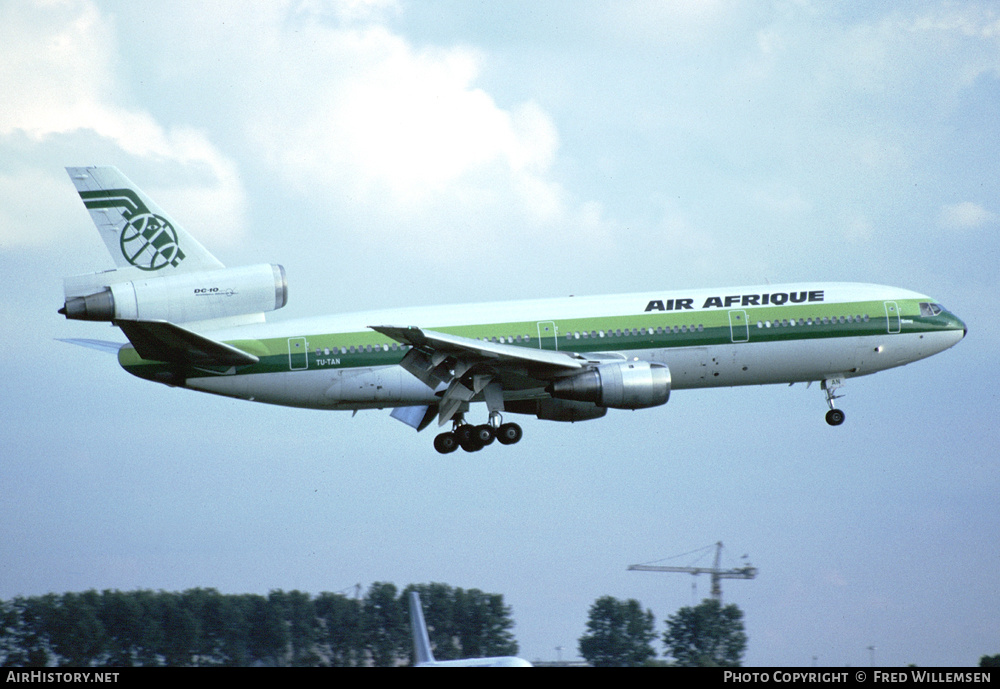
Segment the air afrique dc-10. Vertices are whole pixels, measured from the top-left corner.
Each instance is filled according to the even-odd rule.
[[[966,336],[966,324],[932,298],[901,288],[859,283],[815,283],[639,295],[601,296],[386,310],[265,324],[264,313],[283,307],[288,299],[285,271],[278,264],[227,268],[114,167],[66,168],[115,262],[116,269],[65,279],[63,313],[67,318],[111,322],[122,330],[131,344],[76,339],[70,342],[116,351],[121,367],[139,378],[230,397],[287,406],[337,410],[392,409],[391,416],[420,431],[434,421],[451,427],[434,438],[438,452],[477,451],[495,441],[510,445],[522,439],[521,426],[503,420],[503,413],[530,414],[540,419],[573,422],[603,417],[609,409],[641,409],[666,404],[671,390],[819,381],[829,407],[825,420],[833,427],[844,422],[844,412],[835,406],[836,392],[846,379],[904,365],[946,350]],[[465,420],[472,403],[486,403],[487,421],[477,426]]]

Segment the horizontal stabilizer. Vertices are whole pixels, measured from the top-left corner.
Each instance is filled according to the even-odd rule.
[[[146,360],[201,366],[242,366],[255,364],[259,361],[258,357],[226,344],[205,337],[172,323],[165,321],[149,321],[117,320],[114,324],[122,329],[139,355]]]
[[[69,339],[57,338],[59,341],[77,345],[113,354],[117,354],[121,347],[125,345],[121,343],[101,340],[68,338]]]

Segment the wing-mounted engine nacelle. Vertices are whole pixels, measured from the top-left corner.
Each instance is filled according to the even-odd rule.
[[[69,319],[100,321],[127,320],[161,320],[180,323],[263,313],[281,308],[287,303],[287,283],[284,269],[281,265],[262,264],[251,266],[185,273],[171,276],[115,282],[89,294],[74,295],[67,289],[66,303],[60,311]],[[115,271],[98,275],[113,278]]]
[[[671,376],[668,367],[662,364],[645,362],[620,362],[600,365],[583,373],[555,381],[545,389],[554,398],[578,401],[593,402],[596,406],[620,409],[637,409],[663,405],[668,401],[671,384]]]

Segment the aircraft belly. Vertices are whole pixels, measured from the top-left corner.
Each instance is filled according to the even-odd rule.
[[[330,376],[328,371],[289,371],[268,373],[233,375],[229,376],[189,378],[186,383],[186,387],[207,392],[254,401],[285,406],[312,408],[331,408],[335,406],[325,402],[324,393],[330,384]]]
[[[880,336],[809,339],[769,342],[750,342],[711,346],[656,350],[656,355],[648,358],[665,364],[671,369],[672,389],[770,384],[815,381],[831,376],[858,376],[908,363],[950,346],[930,343],[915,347],[913,343],[919,335],[888,335]],[[883,352],[877,354],[876,349],[882,342]]]
[[[439,400],[433,391],[422,382],[399,366],[370,367],[369,368],[343,369],[332,371],[332,380],[324,392],[324,397],[327,401],[336,405],[352,405],[360,403],[370,406],[408,406],[433,403]]]
[[[936,354],[952,346],[962,338],[962,331],[940,331],[923,333],[885,334],[859,337],[808,339],[773,342],[752,342],[703,347],[657,350],[657,356],[651,359],[667,364],[671,371],[673,389],[817,381],[830,376],[854,377],[904,365]]]
[[[961,340],[964,335],[961,331],[949,330],[918,333],[888,334],[863,338],[859,338],[858,355],[861,360],[859,375],[864,375],[914,362],[941,352],[949,348]]]

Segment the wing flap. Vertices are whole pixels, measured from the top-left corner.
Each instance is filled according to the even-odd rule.
[[[506,373],[518,373],[534,380],[548,380],[583,369],[588,365],[587,359],[572,353],[530,348],[480,340],[415,327],[383,326],[368,326],[376,331],[411,347],[399,364],[433,390],[444,383],[448,385],[438,406],[438,422],[441,426],[467,409],[470,402],[482,393],[491,414],[503,410],[503,391],[500,381]]]
[[[232,346],[210,339],[167,321],[148,321],[118,320],[114,323],[122,329],[136,351],[143,359],[199,366],[244,366],[258,363],[259,357]]]

